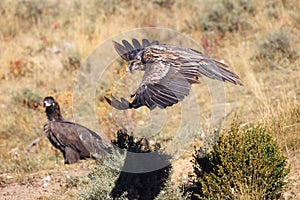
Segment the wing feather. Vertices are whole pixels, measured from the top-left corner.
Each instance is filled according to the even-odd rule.
[[[132,39],[132,42],[135,49],[141,49],[142,47],[140,43],[137,39]]]
[[[115,49],[120,57],[125,60],[129,61],[131,58],[130,59],[130,54],[126,48],[120,44],[114,41],[112,41]]]
[[[184,97],[188,95],[191,87],[191,84],[176,70],[171,67],[166,67],[163,63],[159,62],[155,62],[147,66],[148,67],[145,73],[142,81],[135,95],[135,98],[132,103],[132,108],[137,108],[144,105],[151,109],[154,103],[158,106],[164,108],[168,106],[175,104],[184,99]],[[165,70],[163,73],[161,70],[164,66]],[[147,103],[144,101],[147,100]]]
[[[218,80],[222,81],[226,81],[230,82],[234,84],[242,85],[239,77],[234,73],[228,70],[226,65],[218,61],[212,59],[206,56],[200,52],[195,50],[183,47],[179,47],[170,45],[164,45],[162,44],[158,46],[151,46],[145,49],[144,56],[145,62],[150,62],[148,63],[154,62],[158,58],[162,61],[169,64],[171,67],[173,63],[173,65],[179,68],[180,73],[187,76],[193,84],[193,79],[191,79],[191,76],[198,77],[202,75],[206,76],[209,78]],[[194,81],[198,82],[197,80]]]
[[[137,39],[132,39],[132,45],[126,40],[122,40],[122,45],[116,42],[117,41],[112,41],[115,49],[121,58],[127,61],[134,60],[137,53],[144,50],[144,48],[152,45],[156,45],[160,43],[158,41],[154,41],[151,43],[150,44],[149,40],[145,39],[142,40],[142,46],[140,43]]]
[[[122,40],[123,45],[124,45],[127,50],[132,51],[134,50],[134,47],[126,40]]]
[[[150,43],[148,39],[142,39],[142,43],[143,47],[146,47],[150,45]]]

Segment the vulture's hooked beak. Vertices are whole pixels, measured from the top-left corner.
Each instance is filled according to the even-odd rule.
[[[126,69],[126,72],[128,72],[132,73],[133,71],[133,64],[135,63],[132,62],[131,61]]]
[[[43,103],[44,107],[49,107],[53,105],[47,101],[44,101],[44,105]]]
[[[126,72],[128,72],[132,73],[132,69],[129,65],[126,69]]]

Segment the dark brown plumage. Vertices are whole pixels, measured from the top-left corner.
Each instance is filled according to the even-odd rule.
[[[75,163],[82,159],[90,158],[99,160],[100,159],[107,155],[110,150],[110,148],[102,141],[101,137],[94,132],[83,126],[75,123],[64,120],[61,114],[59,104],[55,101],[53,97],[46,97],[43,102],[46,109],[45,111],[48,119],[48,123],[44,125],[44,131],[49,140],[54,147],[58,149],[63,153],[64,159],[65,164],[70,164]]]
[[[242,85],[239,76],[228,70],[226,65],[218,61],[212,59],[200,52],[195,50],[183,47],[164,44],[159,44],[158,40],[151,43],[146,39],[142,39],[142,45],[138,40],[134,39],[132,41],[133,47],[128,41],[124,40],[122,41],[123,45],[113,41],[114,46],[118,54],[125,60],[131,62],[126,70],[127,71],[140,70],[145,71],[142,81],[136,92],[132,97],[135,97],[131,103],[122,97],[120,101],[112,96],[111,99],[105,97],[107,102],[117,109],[124,110],[132,108],[136,109],[144,105],[151,109],[156,107],[165,108],[181,101],[189,94],[192,84],[196,84],[200,83],[200,77],[203,75],[209,78],[232,83],[238,85]]]

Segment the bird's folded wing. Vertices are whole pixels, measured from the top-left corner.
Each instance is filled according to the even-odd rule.
[[[55,122],[51,123],[51,132],[52,130],[54,136],[59,142],[61,144],[64,146],[67,146],[78,152],[81,156],[88,157],[90,156],[90,152],[87,149],[83,144],[79,136],[75,125],[71,122],[68,122],[62,121],[60,122]]]

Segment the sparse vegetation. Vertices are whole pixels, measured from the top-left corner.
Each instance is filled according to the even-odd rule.
[[[100,164],[96,166],[94,170],[89,176],[90,180],[87,188],[82,190],[79,190],[79,199],[84,200],[90,199],[91,200],[109,199],[113,199],[110,194],[110,193],[114,186],[114,182],[115,182],[119,174],[117,170],[113,170],[108,166],[104,164],[104,165],[100,163]],[[125,192],[124,195],[126,195]],[[122,199],[121,196],[120,199]]]
[[[199,188],[193,195],[196,199],[233,199],[237,198],[264,199],[277,199],[282,196],[282,192],[287,182],[287,175],[289,171],[287,164],[286,158],[282,155],[274,137],[275,133],[260,125],[251,125],[243,128],[239,128],[239,124],[234,121],[229,132],[224,134],[213,148],[204,158],[200,152],[196,151],[193,162],[194,166],[195,182]]]
[[[285,151],[287,155],[299,153],[300,147],[300,141],[298,137],[298,136],[300,132],[300,109],[298,105],[297,105],[285,110],[281,111],[283,112],[278,113],[278,115],[273,117],[272,121],[267,124],[269,125],[271,130],[277,133],[277,136],[279,143],[284,152]]]
[[[290,68],[294,68],[290,65],[295,65],[295,63],[299,58],[298,52],[291,45],[295,40],[288,29],[283,28],[283,29],[268,35],[261,41],[257,42],[257,47],[256,45],[257,50],[254,56],[254,58],[258,60],[259,62],[260,60],[259,65],[263,65],[259,68],[262,68],[262,66],[267,66],[272,69],[276,68],[283,69]]]
[[[251,24],[246,20],[251,16],[255,15],[256,8],[253,1],[241,0],[222,0],[212,4],[207,4],[206,9],[205,7],[206,12],[205,14],[199,13],[199,17],[198,19],[202,21],[202,31],[218,31],[223,35],[228,32],[233,32],[249,30],[251,28]]]
[[[66,54],[63,60],[62,61],[63,67],[70,71],[77,70],[80,68],[81,60],[81,58],[79,52],[73,49],[69,49],[66,53]]]
[[[13,97],[13,102],[18,104],[18,103],[22,106],[27,107],[32,109],[36,109],[37,107],[41,105],[42,98],[40,94],[34,92],[28,88],[23,88],[22,90],[17,92],[13,94],[12,99]]]

